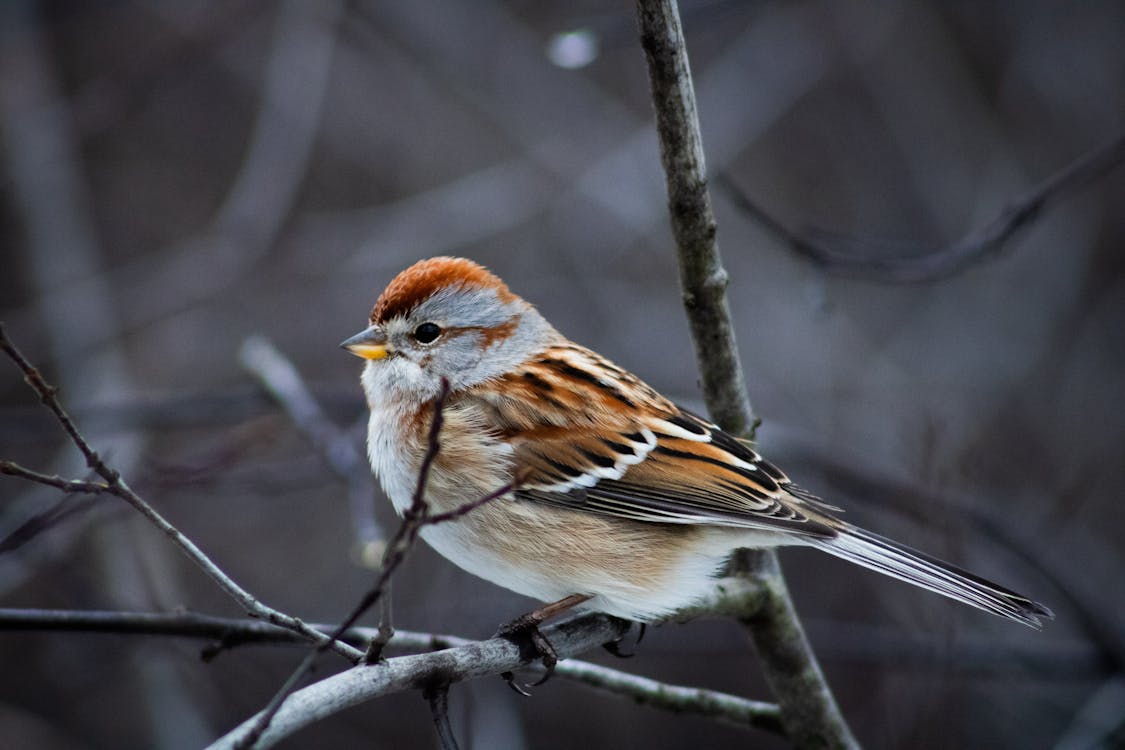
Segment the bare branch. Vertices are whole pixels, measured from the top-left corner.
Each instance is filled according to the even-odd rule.
[[[1107,143],[1084,154],[1045,180],[1023,197],[1009,204],[990,222],[948,245],[938,248],[896,247],[896,255],[889,257],[871,257],[868,251],[888,243],[863,238],[845,237],[821,230],[800,232],[791,228],[762,208],[726,175],[720,174],[715,180],[738,208],[792,248],[796,252],[831,274],[887,283],[912,283],[929,282],[948,278],[995,255],[1020,231],[1042,216],[1047,208],[1107,174],[1125,161],[1125,135],[1119,135]]]
[[[685,308],[690,322],[709,412],[725,429],[752,437],[755,422],[744,386],[726,294],[727,275],[721,263],[707,188],[703,150],[686,47],[675,0],[637,0],[641,41],[647,60],[667,188],[672,229],[676,240]],[[742,560],[765,585],[766,600],[751,618],[740,618],[749,628],[762,657],[766,675],[780,702],[782,723],[796,747],[854,747],[858,746],[835,702],[797,618],[774,552],[742,554]]]
[[[647,60],[663,165],[665,171],[672,230],[677,244],[684,305],[687,310],[708,408],[713,418],[726,429],[736,434],[753,434],[755,419],[745,387],[731,317],[725,293],[729,278],[722,265],[716,241],[716,225],[707,188],[705,162],[687,53],[674,0],[637,0],[642,43]]]
[[[0,323],[0,348],[22,371],[27,382],[63,427],[71,440],[82,453],[89,467],[105,481],[105,488],[97,491],[114,495],[124,500],[161,531],[166,537],[198,566],[226,593],[238,602],[248,614],[274,624],[295,630],[311,640],[332,647],[339,653],[352,660],[359,658],[359,652],[345,644],[335,644],[321,633],[310,628],[300,620],[264,605],[227,575],[188,538],[162,516],[127,484],[117,471],[107,465],[84,437],[57,398],[56,390],[24,356],[8,338],[4,326]]]
[[[274,715],[268,728],[257,739],[256,748],[270,747],[299,729],[346,708],[389,693],[424,687],[439,674],[451,684],[474,678],[495,675],[527,665],[531,660],[523,657],[517,644],[505,638],[493,638],[486,641],[469,643],[439,652],[392,658],[373,665],[362,665],[319,681],[292,694]],[[572,656],[624,635],[629,623],[599,614],[592,614],[561,623],[544,631],[562,657]],[[249,719],[210,746],[216,750],[247,746],[244,741],[258,724],[263,714]]]
[[[567,662],[556,666],[556,673],[617,695],[629,698],[640,705],[645,705],[671,712],[701,716],[718,720],[724,723],[742,727],[752,727],[779,734],[783,733],[778,706],[774,704],[749,700],[705,689],[665,684],[648,678],[633,675],[586,662]]]
[[[238,355],[244,367],[258,378],[267,391],[283,408],[300,432],[309,439],[328,465],[346,484],[353,526],[360,549],[359,560],[374,561],[381,557],[385,536],[374,515],[374,483],[370,468],[350,436],[329,419],[306,385],[296,367],[265,337],[256,336],[245,339]]]
[[[507,494],[516,490],[520,482],[513,481],[487,494],[476,500],[465,503],[447,512],[435,514],[428,514],[425,519],[425,525],[434,525],[458,519],[466,515],[472,511]]]
[[[41,402],[51,411],[71,440],[83,455],[89,468],[104,478],[111,487],[120,480],[119,474],[106,465],[85,439],[78,429],[57,398],[57,389],[46,382],[41,374],[14,345],[8,337],[4,325],[0,322],[0,348],[17,366],[23,372],[25,381],[37,394]]]
[[[23,479],[59,489],[69,493],[78,493],[99,494],[111,491],[107,483],[64,478],[57,475],[48,475],[28,469],[14,462],[6,460],[0,460],[0,474],[18,477]]]
[[[205,638],[222,642],[225,647],[253,643],[298,645],[304,641],[295,632],[257,621],[218,617],[188,612],[168,613],[0,609],[0,630],[39,630],[102,633],[125,633]],[[737,726],[781,733],[776,706],[715,691],[667,684],[579,660],[569,659],[556,665],[556,675],[662,710],[701,716]],[[491,654],[492,645],[512,643],[501,637],[481,643],[449,635],[400,631],[391,643],[391,648],[435,652],[451,649],[485,646]],[[431,659],[418,662],[414,682],[384,691],[380,694],[419,687],[430,681],[448,677],[448,658],[434,652]],[[624,634],[628,626],[619,621],[599,615],[589,615],[579,620],[594,618],[606,626],[600,637],[610,640]],[[341,636],[357,646],[378,635],[377,629],[356,627]],[[518,647],[508,660],[497,664],[489,675],[511,670],[527,663],[519,661]],[[737,591],[745,583],[729,579],[726,591]],[[730,595],[717,587],[715,602],[720,603]],[[335,626],[318,624],[312,626],[325,633]],[[380,663],[390,669],[400,657],[396,657]],[[592,648],[598,636],[593,636],[588,648]],[[555,628],[548,632],[553,640]]]
[[[384,552],[379,574],[375,584],[365,595],[337,630],[343,632],[353,625],[362,615],[382,597],[391,578],[406,557],[421,529],[428,521],[428,505],[424,497],[431,468],[440,450],[440,432],[444,422],[443,412],[449,393],[449,381],[443,378],[440,392],[434,402],[432,419],[427,442],[427,449],[420,466],[416,485],[411,504],[403,514],[404,520]]]
[[[208,298],[237,281],[265,257],[290,216],[316,144],[337,41],[337,26],[347,4],[338,0],[311,3],[292,0],[280,3],[257,116],[236,176],[208,225],[194,236],[175,242],[159,253],[146,253],[93,279],[79,277],[56,284],[40,297],[42,309],[73,310],[67,302],[77,295],[85,295],[90,284],[107,284],[110,288],[131,290],[129,305],[121,307],[122,325],[112,333],[133,331]],[[75,346],[79,352],[93,351],[113,338],[104,331],[96,328]],[[166,19],[174,22],[177,14],[168,12]]]
[[[306,643],[307,639],[294,631],[258,620],[220,617],[185,611],[168,613],[158,612],[130,612],[90,610],[0,609],[0,631],[29,630],[160,635],[220,639],[234,635],[238,643]],[[349,634],[349,640],[363,641],[366,634]],[[320,631],[329,626],[310,625]]]

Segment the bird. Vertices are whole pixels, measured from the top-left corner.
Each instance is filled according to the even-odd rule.
[[[419,535],[437,552],[469,573],[547,604],[519,622],[530,627],[564,610],[595,611],[641,623],[658,622],[698,602],[714,590],[715,580],[736,550],[804,545],[1035,629],[1054,616],[1046,606],[977,575],[842,520],[842,512],[799,486],[747,442],[666,398],[635,375],[560,333],[533,307],[485,267],[465,258],[435,257],[419,261],[394,277],[375,301],[366,328],[340,345],[366,361],[360,379],[370,413],[366,445],[371,467],[398,514],[406,514],[413,502],[423,464],[429,464],[424,500],[430,514],[447,514],[447,522],[423,525]],[[434,417],[441,417],[436,454],[429,446]],[[474,498],[491,498],[467,510]]]

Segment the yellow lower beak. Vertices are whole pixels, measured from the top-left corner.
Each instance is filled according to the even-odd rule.
[[[394,351],[387,341],[385,333],[379,328],[373,326],[360,333],[343,341],[340,346],[356,356],[369,360],[379,360],[387,357]]]

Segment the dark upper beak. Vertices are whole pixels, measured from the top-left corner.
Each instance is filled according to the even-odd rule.
[[[385,358],[393,352],[393,348],[388,344],[385,332],[377,326],[371,326],[365,330],[343,341],[340,346],[356,356],[369,360],[377,360]]]

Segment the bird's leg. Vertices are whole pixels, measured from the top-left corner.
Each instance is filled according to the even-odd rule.
[[[546,671],[543,677],[529,686],[537,686],[546,682],[552,675],[558,660],[558,654],[554,647],[539,629],[539,625],[547,620],[567,611],[591,598],[590,594],[572,594],[562,599],[545,605],[523,615],[501,626],[495,635],[511,640],[522,647],[529,644],[535,656],[540,659]],[[501,675],[513,689],[524,695],[530,695],[515,683],[513,672],[506,672]]]

